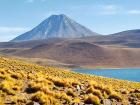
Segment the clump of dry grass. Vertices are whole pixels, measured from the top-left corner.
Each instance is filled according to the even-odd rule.
[[[2,100],[4,100],[1,96],[0,99],[0,105],[4,105],[4,101]]]
[[[90,94],[91,93],[95,95],[101,99],[104,98],[108,98],[109,96],[113,91],[111,88],[101,85],[99,85],[95,82],[92,81],[92,86],[90,82],[89,84],[89,87],[87,88],[86,93]]]
[[[80,98],[74,98],[73,102],[74,104],[78,104],[82,102],[81,101]]]
[[[56,97],[62,101],[65,100],[65,103],[70,103],[72,99],[71,97],[66,94],[67,93],[61,92],[63,93],[56,94]]]
[[[34,94],[33,95],[31,99],[34,101],[44,105],[59,105],[60,102],[53,97],[49,95],[45,94],[42,92],[38,92]]]
[[[102,94],[100,90],[94,90],[92,94],[93,94],[101,99],[102,98],[103,98]]]
[[[86,91],[86,93],[93,93],[94,91],[94,90],[93,86],[92,86],[88,87],[88,89]]]
[[[121,101],[122,99],[121,95],[117,93],[112,93],[109,97],[109,99],[114,99],[118,101]]]
[[[54,85],[58,86],[59,87],[65,87],[70,85],[67,80],[59,79],[58,78],[53,81]]]
[[[23,104],[27,102],[27,100],[23,97],[18,96],[14,96],[12,97],[11,98],[11,103],[13,104],[17,104],[18,105],[22,103],[23,103]]]
[[[89,86],[94,86],[99,84],[95,81],[89,81]]]
[[[5,81],[3,81],[0,85],[0,90],[1,90],[7,94],[10,95],[14,95],[15,93],[15,92],[11,87],[13,86],[9,83],[11,82]]]
[[[74,93],[72,89],[68,89],[66,93],[68,96],[76,97],[77,96],[75,92]]]
[[[139,98],[140,100],[140,93],[132,93],[131,96],[137,98]]]
[[[92,94],[89,94],[89,95],[85,97],[84,103],[87,104],[100,105],[100,99],[96,96]]]
[[[33,81],[28,84],[28,88],[26,90],[27,92],[32,93],[39,91],[41,91],[45,93],[48,93],[49,90],[53,88],[53,83],[47,80],[45,80],[41,81],[37,79],[37,80],[33,82]]]

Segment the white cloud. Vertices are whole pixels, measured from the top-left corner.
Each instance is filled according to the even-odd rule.
[[[124,14],[135,15],[140,15],[140,10],[134,9],[128,10],[124,7],[119,5],[104,5],[104,7],[103,5],[101,9],[100,12],[101,10],[100,14],[105,15],[114,15],[119,14],[126,15]]]
[[[22,34],[30,29],[26,28],[18,27],[10,27],[0,26],[0,41],[7,41],[12,39],[18,35]]]
[[[101,11],[100,14],[105,15],[112,15],[120,13],[120,12],[122,9],[122,7],[117,5],[111,4],[113,5],[105,5],[101,7]]]
[[[26,28],[16,27],[0,27],[0,33],[17,33],[27,31],[27,29]]]
[[[129,9],[128,14],[139,15],[140,15],[140,10],[130,10]]]
[[[111,9],[111,11],[114,10],[118,9],[118,6],[116,5],[107,5],[102,7],[104,8],[102,9],[110,11]]]

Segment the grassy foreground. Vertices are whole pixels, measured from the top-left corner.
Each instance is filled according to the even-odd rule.
[[[118,104],[129,105],[129,104],[136,105],[140,105],[140,83],[137,83],[126,81],[100,77],[96,76],[85,75],[57,68],[51,67],[43,67],[17,60],[9,58],[1,57],[0,58],[0,105],[10,104],[21,105],[36,105],[34,104],[41,105],[78,105],[78,104],[82,105],[86,104],[99,105],[114,105]]]

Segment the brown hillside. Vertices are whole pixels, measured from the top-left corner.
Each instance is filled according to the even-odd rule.
[[[117,48],[107,47],[96,45],[92,43],[89,43],[85,41],[75,40],[62,40],[64,41],[59,41],[55,43],[51,43],[43,44],[39,45],[28,50],[23,51],[15,53],[15,55],[22,56],[22,57],[41,58],[47,58],[59,61],[64,63],[80,65],[81,66],[94,66],[113,67],[139,67],[140,65],[140,57],[139,52],[140,54],[140,49],[130,48]]]

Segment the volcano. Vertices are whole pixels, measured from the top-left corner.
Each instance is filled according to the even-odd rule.
[[[17,37],[10,41],[15,42],[21,41],[38,40],[42,40],[50,38],[79,38],[83,37],[99,35],[99,34],[96,33],[91,31],[91,30],[85,27],[74,21],[65,15],[63,14],[59,15],[53,15],[48,18],[41,23],[30,31],[27,32]]]

